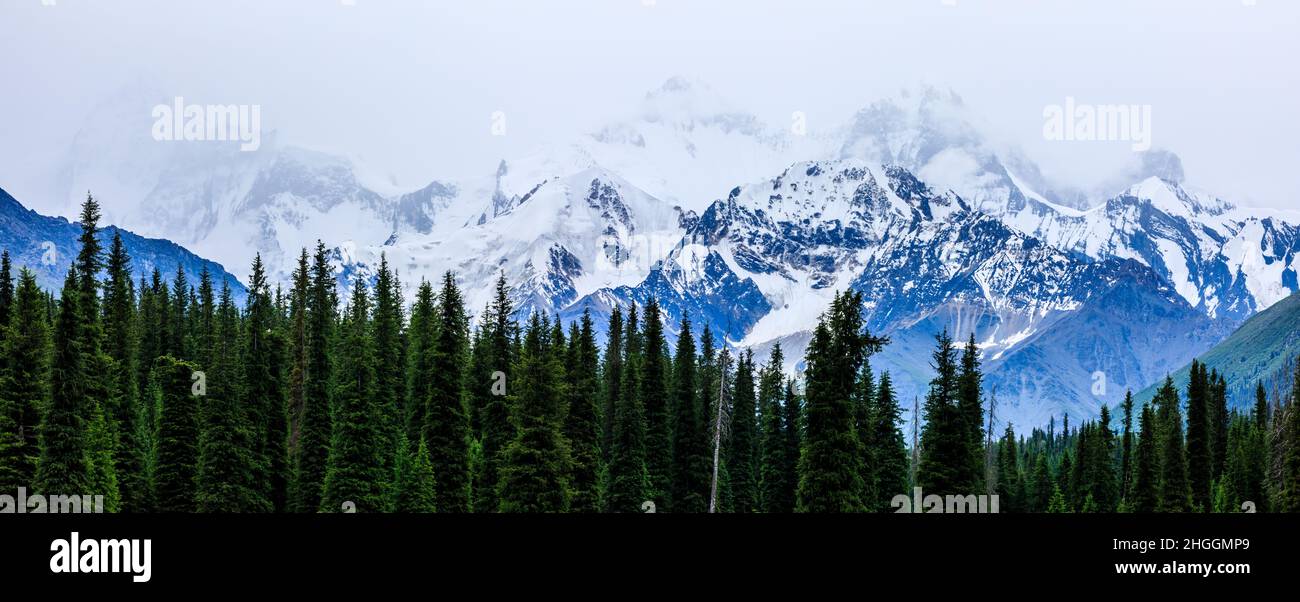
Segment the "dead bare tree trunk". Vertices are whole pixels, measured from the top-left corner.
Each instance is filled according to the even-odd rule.
[[[713,461],[709,509],[709,513],[715,513],[717,506],[717,495],[719,472],[721,437],[723,426],[723,416],[726,408],[725,395],[726,365],[728,356],[725,345],[720,354],[718,406],[716,413],[714,440]]]

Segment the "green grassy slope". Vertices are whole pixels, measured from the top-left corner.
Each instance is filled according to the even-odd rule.
[[[1289,384],[1289,377],[1293,370],[1291,363],[1300,353],[1300,293],[1291,295],[1245,321],[1234,333],[1198,358],[1211,368],[1225,375],[1229,407],[1241,409],[1253,404],[1255,384],[1261,380],[1272,395],[1274,383],[1286,388]],[[1190,366],[1184,366],[1172,375],[1181,395],[1185,392]],[[1135,394],[1135,400],[1141,405],[1152,398],[1162,381],[1153,384]]]

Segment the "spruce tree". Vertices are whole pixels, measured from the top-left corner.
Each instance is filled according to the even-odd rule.
[[[603,380],[602,409],[603,428],[602,428],[604,456],[606,465],[612,464],[614,448],[614,425],[622,389],[623,341],[623,321],[621,308],[616,305],[612,308],[607,328],[607,340],[602,369]]]
[[[464,409],[463,370],[468,358],[468,324],[461,296],[451,272],[446,272],[438,298],[437,327],[433,349],[431,381],[425,405],[424,435],[436,475],[437,507],[441,513],[470,512],[469,448],[468,444],[469,424]],[[471,383],[477,387],[489,387],[492,383]]]
[[[1056,488],[1051,471],[1049,467],[1046,453],[1039,453],[1033,473],[1032,503],[1028,505],[1030,511],[1038,513],[1047,512]]]
[[[395,468],[397,477],[393,487],[394,499],[391,505],[395,513],[432,513],[436,511],[436,480],[429,454],[427,445],[422,439],[416,449],[411,449],[404,432],[399,431],[397,436]]]
[[[1253,417],[1256,426],[1259,430],[1263,431],[1267,429],[1269,418],[1267,396],[1262,382],[1257,382],[1255,393],[1255,403],[1253,411]]]
[[[1133,400],[1131,391],[1127,391],[1122,407],[1123,413],[1123,422],[1120,479],[1120,487],[1119,492],[1121,499],[1128,500],[1132,478],[1132,465],[1133,441],[1132,426]]]
[[[793,379],[787,379],[785,386],[785,392],[782,410],[786,455],[786,473],[787,498],[793,501],[797,500],[797,491],[799,484],[799,470],[803,440],[803,431],[802,408],[799,396],[796,393]]]
[[[1110,416],[1108,407],[1102,405],[1099,419],[1094,427],[1086,479],[1088,483],[1088,492],[1092,497],[1098,512],[1113,512],[1118,506],[1120,499],[1118,484],[1113,465],[1114,447],[1114,435],[1110,428]]]
[[[322,506],[322,496],[332,432],[331,413],[332,408],[330,346],[336,318],[335,283],[325,247],[318,241],[310,272],[311,280],[306,301],[306,368],[303,380],[303,406],[301,410],[294,485],[295,509],[300,512],[315,512]]]
[[[81,341],[84,322],[79,314],[81,309],[77,269],[69,271],[63,287],[58,316],[53,336],[53,351],[50,375],[50,398],[45,407],[38,430],[40,451],[34,477],[35,493],[62,495],[76,495],[102,493],[90,491],[89,449],[86,439],[86,419],[90,406],[85,393],[86,362]]]
[[[649,490],[649,499],[666,510],[669,506],[668,499],[670,495],[672,450],[668,389],[668,362],[659,306],[655,299],[651,298],[646,306],[644,314],[644,353],[638,383],[640,387],[639,394],[646,415],[646,434],[645,438],[646,466]]]
[[[403,427],[405,387],[405,367],[401,329],[404,320],[400,286],[396,273],[390,267],[385,254],[381,254],[381,263],[375,286],[375,296],[373,314],[373,339],[376,376],[376,385],[374,399],[380,419],[380,458],[386,467],[390,467],[396,455],[397,434]]]
[[[969,381],[968,375],[959,375],[952,341],[944,330],[937,338],[938,347],[933,356],[933,366],[937,374],[932,381],[923,406],[925,424],[921,434],[921,458],[918,470],[918,484],[929,493],[944,495],[968,495],[978,490],[971,465],[970,430],[961,405],[960,388]]]
[[[608,489],[606,499],[606,510],[613,512],[640,512],[642,503],[648,500],[648,480],[645,465],[645,432],[646,428],[644,409],[638,394],[637,377],[640,365],[640,352],[636,322],[636,312],[634,306],[629,309],[627,321],[623,329],[624,334],[621,385],[615,410],[614,431],[611,456],[608,471]]]
[[[513,366],[515,356],[512,340],[518,329],[512,320],[513,307],[506,281],[503,275],[497,279],[493,298],[485,314],[481,344],[484,348],[479,361],[485,366],[479,370],[479,377],[485,372],[489,379],[469,388],[471,397],[477,394],[480,400],[477,407],[481,432],[479,436],[482,457],[481,464],[475,475],[474,504],[476,512],[495,512],[500,506],[497,496],[501,455],[506,447],[515,439],[515,427],[511,417],[508,395],[512,390]]]
[[[674,357],[673,402],[672,477],[670,503],[666,510],[678,513],[699,513],[707,510],[707,496],[709,473],[708,437],[705,422],[706,411],[700,404],[701,397],[697,388],[699,383],[694,336],[689,318],[684,317],[681,322],[676,352]]]
[[[183,265],[178,263],[177,270],[174,276],[171,295],[172,305],[169,311],[169,318],[170,323],[169,332],[170,338],[167,342],[166,352],[174,357],[195,360],[199,359],[186,348],[185,341],[188,328],[187,315],[190,289]],[[208,362],[199,364],[206,366]]]
[[[5,335],[4,328],[10,324],[15,291],[9,252],[5,249],[0,251],[0,344],[3,343]]]
[[[869,511],[875,511],[875,501],[879,499],[873,456],[874,446],[873,442],[874,430],[872,423],[873,405],[875,401],[875,381],[869,362],[864,361],[852,394],[855,428],[859,438],[863,455],[862,462],[864,487],[863,496]]]
[[[1127,501],[1127,506],[1135,513],[1154,513],[1160,509],[1159,488],[1158,427],[1153,410],[1149,405],[1143,407],[1140,414],[1138,439],[1133,461],[1132,489]]]
[[[103,496],[103,508],[105,512],[115,513],[121,510],[121,497],[116,468],[117,432],[109,417],[103,404],[96,404],[90,408],[90,413],[86,422],[86,437],[88,452],[87,462],[89,469],[89,490],[95,494]]]
[[[1072,509],[1076,507],[1076,499],[1074,495],[1075,490],[1073,486],[1075,481],[1075,459],[1070,450],[1066,449],[1062,456],[1057,472],[1055,485],[1062,495],[1067,508]]]
[[[407,379],[405,409],[403,419],[408,442],[422,440],[428,400],[431,394],[437,327],[437,310],[434,291],[430,282],[422,280],[418,288],[412,309],[408,334]]]
[[[39,427],[41,416],[40,410],[50,392],[50,338],[43,297],[34,273],[24,268],[20,273],[18,286],[10,310],[10,321],[0,327],[8,332],[0,346],[5,363],[0,366],[0,438],[8,439],[0,442],[0,490],[11,491],[20,486],[32,485],[40,450]]]
[[[286,443],[290,481],[290,488],[288,504],[290,510],[300,510],[297,486],[298,479],[296,474],[300,459],[302,420],[306,405],[306,385],[308,365],[308,313],[311,279],[306,249],[301,250],[297,266],[292,276],[292,286],[289,296],[289,311],[288,316],[289,362],[287,386],[287,401],[288,437]]]
[[[850,292],[835,296],[830,308],[816,327],[806,354],[806,432],[800,460],[800,474],[796,510],[800,512],[860,512],[865,510],[861,439],[857,435],[851,399],[859,370],[869,354],[877,350],[887,341],[864,333],[861,313],[862,301],[860,293]]]
[[[1281,416],[1274,412],[1275,420],[1280,428],[1273,436],[1278,467],[1277,472],[1275,502],[1271,504],[1273,511],[1289,513],[1300,512],[1300,381],[1293,378],[1291,398]],[[1300,361],[1298,359],[1295,376],[1300,378]]]
[[[1191,492],[1193,506],[1204,510],[1209,508],[1211,500],[1212,454],[1209,429],[1210,425],[1209,410],[1211,390],[1211,385],[1205,364],[1200,363],[1194,359],[1190,371],[1187,395],[1186,456],[1188,482]]]
[[[104,292],[104,350],[111,361],[109,406],[108,419],[119,446],[116,452],[116,473],[120,486],[123,510],[140,511],[146,509],[149,485],[147,478],[148,456],[150,452],[148,442],[140,436],[143,432],[141,405],[137,376],[139,369],[136,312],[129,257],[119,231],[115,230],[106,267],[109,278]]]
[[[900,429],[901,413],[893,388],[891,374],[882,371],[877,388],[870,422],[874,430],[871,438],[873,449],[870,456],[875,465],[873,471],[875,480],[876,498],[868,501],[872,509],[881,512],[890,511],[889,502],[893,496],[906,493],[908,488],[909,457],[903,433]]]
[[[320,508],[321,512],[340,512],[348,503],[355,512],[381,512],[387,508],[385,497],[386,469],[380,457],[382,445],[378,407],[374,402],[376,382],[367,290],[363,282],[358,281],[353,288],[347,318],[343,325],[342,342],[346,353],[339,353],[334,370],[334,412],[323,495]]]
[[[761,425],[761,438],[758,446],[759,454],[760,511],[767,513],[784,513],[793,511],[793,499],[789,497],[789,489],[786,480],[786,445],[781,408],[784,392],[784,377],[782,371],[783,355],[778,342],[773,347],[768,363],[760,371],[758,390],[758,400]]]
[[[254,260],[248,295],[242,347],[241,375],[254,441],[255,464],[257,472],[258,495],[266,501],[274,511],[283,512],[287,509],[289,473],[286,446],[288,435],[288,424],[283,386],[284,342],[278,329],[274,328],[276,311],[266,278],[264,267],[259,254]]]
[[[731,418],[731,435],[727,449],[727,466],[733,504],[733,511],[739,513],[752,513],[759,509],[756,451],[757,430],[752,351],[739,354],[735,379]]]
[[[1071,513],[1070,507],[1065,498],[1061,490],[1058,486],[1055,487],[1046,511],[1048,513]]]
[[[259,491],[259,470],[254,430],[250,423],[240,384],[242,376],[239,366],[239,325],[238,314],[229,285],[225,283],[221,291],[213,349],[210,353],[211,366],[205,367],[206,393],[199,406],[200,425],[197,478],[197,505],[200,512],[259,512],[271,510],[270,502]]]
[[[1009,512],[1020,512],[1024,510],[1022,502],[1024,491],[1019,469],[1015,434],[1012,425],[1008,423],[998,447],[997,493],[1001,500],[1000,507]]]
[[[589,312],[584,310],[578,330],[571,330],[567,364],[570,368],[568,409],[565,417],[564,430],[571,452],[571,472],[569,478],[571,493],[570,510],[579,513],[597,512],[601,509],[599,487],[600,455],[599,374],[599,361],[592,321]]]
[[[1182,415],[1179,406],[1178,394],[1171,378],[1167,377],[1165,383],[1157,393],[1160,435],[1159,439],[1160,459],[1159,486],[1160,512],[1185,512],[1192,509],[1192,493],[1189,486],[1188,463],[1184,446]]]
[[[158,425],[154,481],[156,489],[156,508],[162,512],[192,512],[196,510],[199,425],[198,417],[200,401],[195,391],[204,392],[193,378],[195,365],[167,356],[155,359],[153,368],[154,390],[158,392]]]
[[[503,453],[498,494],[501,512],[563,512],[568,510],[570,496],[568,488],[569,459],[568,446],[561,432],[560,424],[562,408],[559,403],[566,393],[561,377],[563,369],[557,357],[547,349],[547,327],[536,312],[531,319],[525,335],[523,352],[517,373],[518,385],[511,397],[517,412],[517,436]]]
[[[961,484],[970,492],[980,491],[984,476],[984,442],[982,402],[982,374],[977,346],[972,332],[962,353],[957,386],[957,409],[965,439],[966,453],[961,459]]]
[[[1220,480],[1226,468],[1226,464],[1230,451],[1228,445],[1228,430],[1230,416],[1227,407],[1226,390],[1227,386],[1223,376],[1214,371],[1211,376],[1209,384],[1208,408],[1207,417],[1209,421],[1208,431],[1211,455],[1210,475],[1212,480]]]

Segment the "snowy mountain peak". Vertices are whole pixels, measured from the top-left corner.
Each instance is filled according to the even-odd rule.
[[[660,87],[647,93],[642,105],[642,117],[646,122],[669,124],[678,128],[690,129],[696,125],[717,125],[727,129],[735,129],[753,135],[764,128],[754,116],[736,110],[707,84],[701,81],[676,76],[669,79]]]
[[[1146,202],[1167,215],[1188,218],[1195,218],[1199,216],[1219,216],[1234,208],[1232,204],[1210,195],[1189,193],[1177,181],[1165,179],[1157,176],[1150,176],[1129,188],[1120,198],[1131,198]]]

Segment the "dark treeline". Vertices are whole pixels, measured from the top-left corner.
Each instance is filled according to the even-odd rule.
[[[1300,511],[1300,411],[1260,388],[1248,415],[1228,410],[1223,377],[1195,363],[1184,396],[1169,379],[1151,404],[1138,409],[1128,397],[1117,420],[1104,406],[1099,419],[1071,428],[1067,417],[1018,437],[1009,423],[995,439],[974,338],[960,350],[946,332],[937,337],[930,389],[907,425],[888,372],[874,374],[869,359],[889,341],[866,333],[859,293],[838,294],[811,335],[801,384],[786,376],[779,345],[764,364],[714,338],[712,329],[688,319],[667,326],[656,302],[612,309],[602,349],[589,314],[568,324],[539,313],[518,324],[505,278],[498,280],[493,299],[472,322],[452,273],[421,285],[409,306],[395,271],[383,260],[373,290],[359,281],[343,303],[323,245],[301,253],[288,290],[269,284],[260,259],[254,261],[247,300],[237,308],[230,289],[201,273],[196,288],[182,271],[134,281],[122,240],[100,249],[98,204],[88,196],[81,213],[81,247],[57,300],[24,268],[15,280],[5,252],[0,275],[0,494],[20,488],[49,495],[104,495],[109,512],[697,512],[890,512],[899,494],[998,495],[1002,512],[1139,512],[1240,511],[1247,501],[1260,511]],[[668,326],[680,333],[672,349],[664,333]]]

